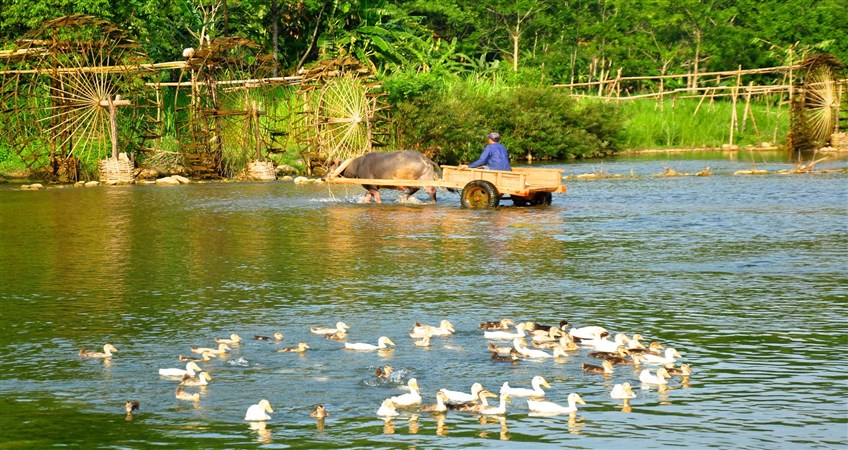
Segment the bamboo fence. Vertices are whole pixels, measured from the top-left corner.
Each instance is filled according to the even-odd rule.
[[[593,81],[551,85],[557,89],[568,89],[573,97],[600,99],[606,101],[626,101],[650,98],[656,99],[661,110],[664,106],[663,99],[670,97],[675,101],[679,99],[696,98],[700,99],[695,111],[697,113],[705,99],[709,98],[711,102],[718,98],[729,98],[732,103],[730,123],[729,145],[733,147],[734,131],[738,126],[739,120],[736,106],[742,96],[745,102],[742,117],[743,124],[749,116],[753,119],[750,107],[753,98],[758,97],[781,96],[778,107],[792,104],[797,88],[797,74],[805,69],[801,64],[742,70],[741,66],[736,70],[680,74],[645,76],[622,76],[619,68],[615,77],[607,78],[612,70],[600,71],[599,80]],[[745,82],[744,77],[769,74],[782,75],[782,83],[756,86],[753,81]],[[838,118],[841,105],[842,92],[848,84],[848,77],[832,81],[838,91],[836,109]],[[680,80],[686,87],[665,89],[666,80]],[[631,95],[626,86],[631,86],[635,83],[644,85],[638,89],[640,93]],[[651,82],[657,87],[657,91],[645,93],[644,82]],[[839,132],[839,124],[837,119],[833,140],[844,139]],[[817,88],[817,83],[805,83],[806,88]]]

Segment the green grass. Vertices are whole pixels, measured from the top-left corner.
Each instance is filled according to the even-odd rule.
[[[624,129],[620,149],[656,149],[716,147],[730,143],[730,129],[733,107],[730,100],[725,99],[711,104],[705,100],[698,109],[698,99],[666,100],[661,109],[659,102],[650,99],[623,102],[621,106],[626,120],[622,125]],[[763,101],[756,103],[752,101],[746,119],[743,124],[744,102],[738,102],[736,106],[738,123],[733,133],[733,144],[741,146],[754,145],[764,142],[777,144],[785,142],[789,124],[787,107],[778,108]]]

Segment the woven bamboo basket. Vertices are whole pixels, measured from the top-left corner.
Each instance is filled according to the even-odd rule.
[[[833,133],[831,136],[831,146],[839,150],[843,151],[848,150],[848,133],[841,132],[839,133]]]
[[[259,161],[256,161],[248,163],[248,176],[253,179],[261,181],[271,181],[276,180],[276,170],[273,162]]]
[[[134,171],[133,163],[127,159],[123,158],[114,159],[108,158],[100,161],[100,181],[105,183],[108,182],[127,183],[129,184],[134,183],[133,171]]]

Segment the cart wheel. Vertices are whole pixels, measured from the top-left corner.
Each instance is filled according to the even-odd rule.
[[[495,186],[490,182],[483,180],[471,180],[463,189],[461,195],[461,203],[463,207],[472,209],[495,208],[499,205],[500,196]]]
[[[544,206],[551,205],[552,201],[552,193],[548,192],[536,192],[533,196],[530,202],[531,205],[540,205]]]

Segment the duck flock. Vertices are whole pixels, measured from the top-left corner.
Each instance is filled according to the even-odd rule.
[[[515,322],[505,317],[498,321],[480,323],[481,338],[487,341],[488,355],[492,361],[513,364],[523,360],[566,360],[585,353],[582,371],[608,377],[615,373],[617,366],[630,367],[635,379],[644,386],[663,388],[672,376],[689,377],[691,370],[688,364],[678,364],[679,351],[655,341],[643,345],[641,335],[618,333],[613,336],[601,326],[572,327],[565,320],[556,325],[545,325],[535,322]],[[425,402],[416,378],[402,378],[409,371],[395,369],[387,365],[376,368],[374,375],[376,379],[404,382],[409,392],[384,399],[380,405],[375,405],[376,415],[388,422],[404,412],[442,414],[452,411],[468,412],[482,416],[506,416],[512,399],[524,399],[530,415],[576,414],[578,405],[587,405],[579,393],[569,393],[566,405],[547,401],[544,388],[552,387],[542,376],[533,376],[529,387],[514,387],[505,382],[497,389],[474,383],[467,392],[442,388],[437,391],[433,403]],[[200,402],[199,392],[190,392],[191,388],[208,386],[214,379],[200,366],[216,358],[225,358],[228,352],[243,341],[239,335],[233,334],[227,338],[215,338],[216,347],[190,347],[193,356],[179,355],[178,360],[185,363],[184,367],[159,369],[159,376],[179,381],[174,393],[177,400]],[[313,335],[342,342],[345,350],[362,352],[393,351],[397,345],[387,336],[378,337],[376,344],[347,342],[350,327],[342,321],[334,327],[309,327]],[[415,323],[409,333],[415,347],[429,347],[431,339],[452,335],[456,330],[450,321],[442,320],[439,326]],[[247,407],[243,420],[251,422],[271,421],[272,406],[267,399],[261,399],[255,404]],[[611,399],[622,401],[627,409],[629,400],[636,397],[630,381],[614,385],[609,395]],[[80,350],[79,356],[91,358],[111,358],[118,349],[107,343],[101,352]],[[279,348],[276,352],[305,353],[311,348],[306,342],[299,342],[296,346]],[[330,415],[323,405],[316,405],[310,416],[321,420]],[[279,332],[271,336],[255,335],[252,339],[281,342],[284,336]],[[126,403],[126,413],[130,416],[140,408],[140,401],[134,400]],[[242,358],[226,361],[231,365],[240,365]],[[490,404],[489,398],[498,399]]]

